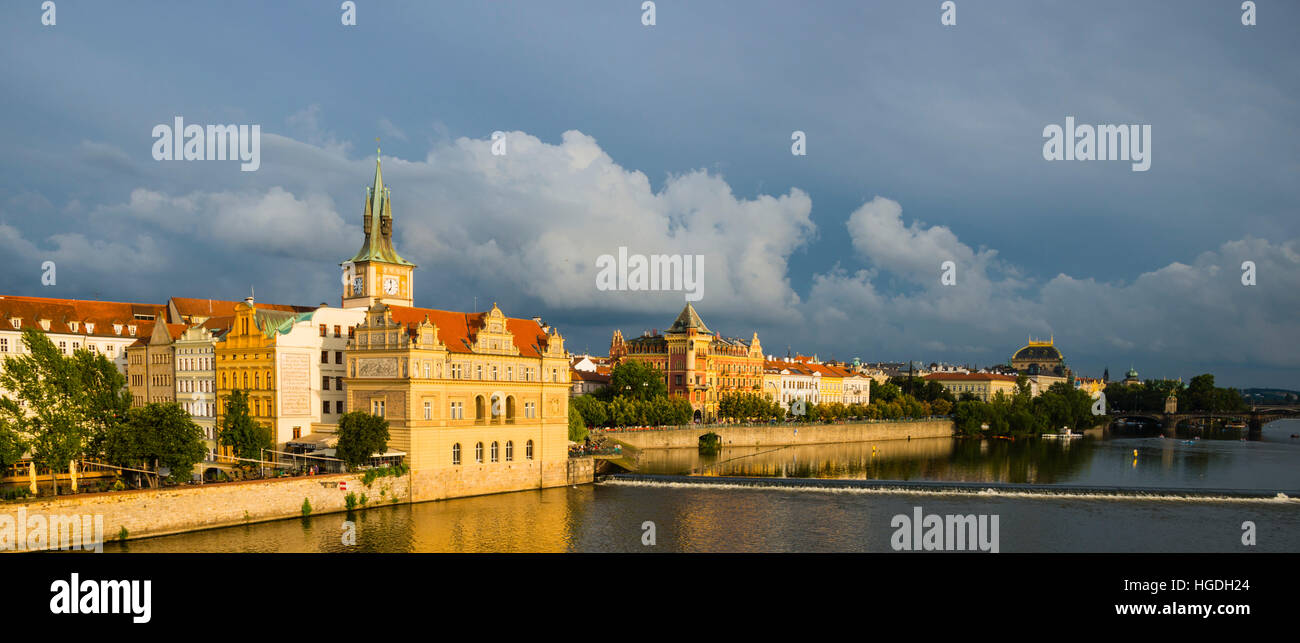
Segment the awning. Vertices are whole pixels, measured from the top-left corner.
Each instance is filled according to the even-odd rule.
[[[289,447],[297,447],[309,450],[314,450],[326,448],[332,448],[336,446],[338,438],[337,434],[319,434],[311,433],[285,443]]]

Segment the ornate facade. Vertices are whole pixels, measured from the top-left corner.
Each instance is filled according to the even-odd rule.
[[[749,341],[724,337],[708,329],[692,305],[688,303],[668,330],[662,333],[654,332],[626,341],[620,331],[615,331],[611,341],[610,358],[615,364],[624,359],[636,359],[651,364],[664,371],[669,395],[689,400],[698,421],[708,421],[716,418],[718,400],[722,394],[738,392],[761,393],[764,379],[764,355],[756,332]]]
[[[464,313],[410,306],[410,277],[413,266],[393,250],[391,209],[378,164],[365,209],[366,238],[362,250],[350,260],[361,276],[345,285],[343,303],[346,308],[364,308],[364,316],[347,345],[345,385],[348,408],[383,416],[389,421],[390,449],[404,452],[412,469],[415,499],[431,499],[566,485],[569,363],[561,333],[538,319],[509,318],[495,305],[487,312]]]

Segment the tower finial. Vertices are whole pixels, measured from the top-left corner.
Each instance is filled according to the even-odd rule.
[[[379,148],[380,137],[376,137],[375,139],[377,146],[377,159],[380,154],[380,146]]]

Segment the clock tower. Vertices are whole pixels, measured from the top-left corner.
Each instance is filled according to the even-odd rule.
[[[342,263],[344,271],[344,283],[342,301],[343,308],[367,308],[376,303],[380,303],[410,307],[413,303],[412,272],[416,266],[398,255],[393,246],[392,238],[393,224],[390,201],[390,190],[383,185],[380,157],[377,149],[376,169],[372,186],[368,187],[363,220],[365,237],[361,248],[354,257]]]

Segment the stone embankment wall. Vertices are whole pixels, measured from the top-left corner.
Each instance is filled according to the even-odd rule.
[[[42,514],[46,516],[102,515],[105,541],[117,539],[124,527],[129,538],[154,536],[301,516],[305,499],[310,505],[312,514],[345,511],[347,493],[354,493],[357,502],[365,495],[366,507],[410,501],[410,475],[375,478],[369,486],[363,485],[359,474],[337,474],[284,479],[219,483],[158,489],[135,490],[28,499],[24,501],[0,503],[0,514],[7,514],[16,520],[20,508],[26,509],[26,515]]]
[[[347,511],[346,496],[352,492],[357,510],[393,504],[589,483],[593,482],[594,466],[592,457],[545,463],[530,461],[499,466],[470,466],[376,478],[368,486],[361,483],[361,474],[341,474],[258,481],[248,481],[28,499],[21,501],[0,503],[0,513],[16,521],[22,508],[28,516],[103,516],[105,541],[117,539],[124,527],[129,539],[156,536],[303,516],[304,499],[310,506],[312,515]]]
[[[854,424],[813,424],[803,425],[785,424],[765,426],[705,427],[659,430],[609,432],[605,434],[611,439],[641,449],[664,448],[697,448],[699,436],[711,431],[720,434],[724,446],[790,446],[794,445],[861,442],[895,439],[949,437],[955,432],[952,420],[926,420],[928,421],[882,422]]]

